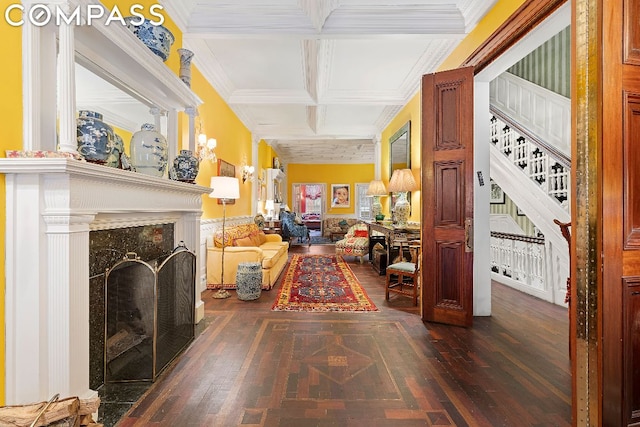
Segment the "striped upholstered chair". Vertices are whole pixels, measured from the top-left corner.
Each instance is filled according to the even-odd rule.
[[[336,242],[335,245],[336,255],[360,257],[360,263],[363,263],[364,256],[369,253],[369,243],[368,228],[365,223],[357,223],[349,228],[343,239]]]

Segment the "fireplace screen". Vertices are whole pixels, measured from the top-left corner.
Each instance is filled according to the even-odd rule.
[[[183,246],[179,246],[169,255],[149,262],[141,261],[135,253],[128,253],[126,257],[108,270],[105,276],[106,297],[105,302],[105,382],[142,381],[153,381],[174,358],[181,353],[194,338],[195,272],[195,254],[189,251]]]

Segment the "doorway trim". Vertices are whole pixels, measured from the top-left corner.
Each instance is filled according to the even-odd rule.
[[[576,309],[576,300],[570,307],[570,340],[572,371],[572,409],[574,425],[596,425],[601,416],[600,402],[598,396],[600,388],[600,369],[598,365],[598,327],[601,316],[597,303],[598,287],[597,271],[594,267],[597,262],[597,251],[594,227],[596,223],[598,199],[597,195],[592,194],[581,202],[575,196],[572,208],[573,236],[571,252],[583,260],[578,277],[576,260],[572,260],[572,299],[576,294],[584,296],[581,312]],[[526,2],[506,20],[473,52],[458,67],[474,66],[478,83],[487,82],[492,72],[490,67],[508,59],[505,54],[520,42],[526,42],[533,32],[563,6],[571,8],[569,0],[543,0],[535,2]],[[583,123],[576,131],[585,144],[577,144],[574,137],[572,158],[582,156],[584,162],[575,161],[572,170],[572,191],[575,195],[578,183],[577,174],[583,175],[583,181],[596,191],[597,171],[590,171],[587,167],[597,154],[589,138],[598,139],[591,128]],[[586,59],[590,40],[595,33],[598,19],[589,0],[574,0],[573,9],[579,17],[571,16],[570,24],[574,25],[580,19],[581,29],[572,29],[572,58],[576,57],[575,51],[581,48]],[[572,97],[577,93],[576,87],[582,88],[581,100],[572,99],[573,108],[582,103],[586,109],[595,107],[587,102],[588,78],[595,79],[595,74],[583,72],[585,80],[572,83]],[[585,63],[572,65],[574,71],[580,67],[589,67],[588,58]],[[576,209],[582,209],[585,215],[576,215]],[[582,242],[578,248],[578,241]]]

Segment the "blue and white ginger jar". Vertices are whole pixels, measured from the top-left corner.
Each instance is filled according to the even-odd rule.
[[[132,167],[138,172],[152,176],[163,177],[167,169],[168,155],[168,145],[165,137],[159,132],[153,124],[146,123],[142,125],[141,130],[134,133],[132,137],[130,146]]]
[[[119,134],[114,134],[115,144],[114,142],[114,147],[111,153],[106,162],[106,165],[112,167],[117,168],[121,168],[121,156],[124,152],[124,143],[122,138]]]
[[[179,155],[174,160],[173,164],[172,179],[185,182],[193,183],[197,176],[199,169],[199,162],[198,158],[194,156],[191,150],[181,150]]]
[[[87,161],[102,164],[107,164],[116,146],[116,141],[115,134],[111,126],[103,122],[103,115],[97,112],[86,110],[81,110],[77,119],[77,137],[78,151]]]
[[[124,18],[127,28],[133,32],[150,50],[164,61],[166,61],[170,53],[170,49],[175,40],[174,35],[165,27],[161,25],[153,25],[150,20],[146,19],[140,23],[141,17],[129,16]]]

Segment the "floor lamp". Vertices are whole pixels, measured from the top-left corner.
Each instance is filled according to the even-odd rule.
[[[213,296],[213,298],[221,299],[230,297],[230,293],[224,289],[224,268],[225,244],[226,203],[228,199],[239,199],[239,181],[236,177],[216,176],[211,178],[211,185],[212,191],[208,196],[212,198],[217,198],[222,200],[223,208],[222,239],[221,272],[221,283],[220,288]]]

